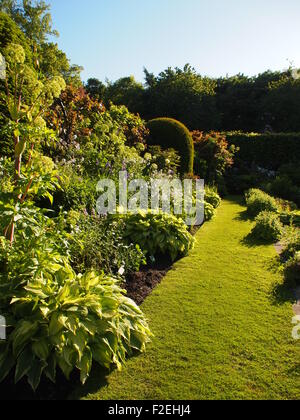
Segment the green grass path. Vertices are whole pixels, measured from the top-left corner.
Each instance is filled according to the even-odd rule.
[[[103,381],[99,379],[99,372],[94,372],[87,386],[74,394],[75,398],[104,399],[291,399],[300,399],[300,343],[293,340],[291,336],[293,315],[291,302],[276,302],[272,293],[275,284],[282,282],[282,276],[270,268],[276,257],[274,246],[248,246],[242,241],[251,229],[251,222],[241,218],[245,209],[236,199],[224,201],[215,219],[203,227],[197,234],[197,243],[191,255],[179,262],[142,306],[155,336],[146,354],[131,359],[121,372],[114,372]]]

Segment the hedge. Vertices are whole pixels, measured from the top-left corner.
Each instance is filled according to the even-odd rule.
[[[300,164],[300,133],[259,134],[253,133],[230,132],[226,134],[228,143],[239,147],[240,151],[237,153],[236,158],[250,165],[254,162],[258,165],[266,169],[277,171],[282,165],[292,163]]]
[[[188,129],[183,124],[176,120],[168,118],[157,118],[148,122],[147,126],[150,131],[149,145],[159,145],[164,148],[173,148],[179,153],[181,160],[181,171],[182,175],[188,173],[193,173],[194,155],[194,146],[192,137]]]

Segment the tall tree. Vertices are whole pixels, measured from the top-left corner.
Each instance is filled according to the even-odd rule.
[[[32,42],[38,45],[47,42],[49,36],[59,36],[58,32],[52,28],[52,18],[50,12],[50,6],[42,0],[33,3],[32,0],[0,0],[0,10],[10,15]]]

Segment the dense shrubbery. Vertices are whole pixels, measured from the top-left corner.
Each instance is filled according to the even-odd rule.
[[[295,282],[300,283],[300,232],[299,228],[295,228],[292,226],[286,230],[285,234],[282,241],[284,245],[284,250],[281,256],[284,266],[286,278]]]
[[[13,1],[0,4],[18,25],[5,15],[0,14],[1,51],[5,54],[7,66],[7,80],[0,83],[2,102],[0,110],[1,147],[0,174],[0,312],[8,322],[7,341],[0,344],[0,381],[14,374],[16,383],[26,377],[35,391],[44,375],[55,383],[57,368],[68,378],[74,369],[79,371],[82,383],[88,379],[93,361],[109,369],[113,365],[119,368],[134,351],[143,351],[151,335],[145,317],[133,301],[127,298],[119,283],[147,262],[166,258],[169,262],[186,255],[193,246],[194,240],[182,218],[161,211],[98,217],[95,212],[98,195],[96,184],[103,179],[119,180],[119,171],[127,172],[128,180],[141,179],[150,185],[150,179],[162,178],[169,180],[187,174],[193,177],[194,147],[190,132],[183,124],[166,118],[150,121],[148,128],[140,116],[132,114],[123,104],[118,91],[122,90],[131,108],[143,88],[131,80],[122,80],[105,88],[95,80],[89,82],[86,90],[79,79],[80,67],[70,65],[66,56],[55,44],[47,42],[47,36],[54,34],[47,5],[42,2],[32,3],[28,1],[15,8]],[[161,93],[168,90],[173,102],[173,117],[184,107],[189,113],[191,122],[203,121],[207,118],[214,119],[213,90],[215,83],[205,78],[199,78],[189,66],[182,71],[170,72],[160,76]],[[214,181],[232,164],[233,151],[222,136],[211,134],[203,149],[208,170],[203,176],[209,181]],[[216,188],[206,188],[205,220],[211,220],[221,201]],[[176,101],[177,92],[182,92],[185,104]],[[189,103],[197,87],[197,104]],[[109,102],[109,95],[113,96],[117,105]],[[170,89],[179,76],[180,83]],[[198,201],[194,190],[193,205]],[[185,95],[188,81],[189,96]],[[201,114],[196,108],[201,105]]]
[[[205,201],[213,206],[215,209],[219,207],[221,203],[221,199],[218,193],[216,188],[211,188],[213,187],[206,186],[205,189]]]
[[[12,44],[5,51],[7,63],[7,78],[5,99],[6,113],[6,123],[5,128],[12,139],[10,153],[0,161],[1,182],[0,209],[0,280],[0,312],[8,322],[8,339],[0,345],[0,382],[14,369],[16,383],[26,376],[33,389],[37,388],[43,374],[54,382],[57,366],[61,369],[67,378],[74,369],[79,369],[83,384],[89,375],[93,360],[107,368],[114,364],[119,368],[127,356],[136,350],[143,351],[150,334],[145,318],[134,302],[126,297],[112,274],[121,275],[138,268],[145,258],[139,248],[122,242],[118,230],[121,226],[102,230],[94,218],[88,216],[86,208],[90,206],[90,211],[94,209],[96,190],[96,175],[116,174],[126,163],[133,175],[140,174],[146,167],[146,161],[139,155],[144,149],[139,150],[126,146],[126,137],[122,131],[118,132],[119,124],[104,112],[95,112],[94,105],[80,114],[76,113],[80,101],[72,104],[76,111],[72,120],[70,136],[65,138],[65,149],[73,153],[71,161],[67,161],[62,150],[57,153],[56,163],[42,152],[55,151],[56,134],[66,134],[64,130],[56,132],[48,128],[43,117],[65,88],[63,79],[56,77],[48,79],[41,77],[25,64],[25,53],[21,46]],[[85,124],[90,117],[89,111],[96,117],[93,125],[95,145],[88,148],[85,133],[81,131],[81,123]],[[60,195],[61,202],[55,204],[59,217],[55,219],[48,219],[45,215],[50,210],[41,210],[37,205],[42,205],[46,199],[52,204]],[[77,220],[74,211],[67,230],[64,212],[59,212],[58,204],[64,209],[78,209],[85,213]],[[95,158],[94,167],[100,166],[99,172],[92,177],[92,164],[89,160],[93,150]],[[80,92],[84,106],[89,102],[84,93]],[[108,157],[114,157],[114,151],[118,155],[115,161],[107,162]],[[110,146],[111,136],[115,140],[114,149]],[[70,264],[71,255],[77,274]],[[97,157],[107,160],[97,164]],[[58,128],[62,122],[57,120]]]
[[[274,242],[278,241],[281,237],[283,232],[283,226],[280,220],[279,215],[273,212],[263,211],[257,216],[255,220],[256,224],[252,231],[252,235],[261,240],[268,242]]]
[[[37,388],[43,374],[55,383],[57,367],[61,369],[67,379],[75,368],[79,370],[82,383],[87,380],[94,361],[107,368],[113,364],[119,367],[125,362],[126,356],[136,350],[143,351],[150,336],[148,327],[140,310],[131,300],[125,297],[117,282],[113,278],[91,272],[81,275],[76,275],[68,263],[68,259],[60,254],[59,237],[38,225],[23,229],[16,239],[15,244],[12,248],[4,237],[0,237],[0,282],[1,286],[0,309],[1,313],[6,319],[9,325],[8,340],[0,344],[0,382],[14,369],[16,384],[26,375],[33,390]],[[20,238],[26,232],[26,237]]]
[[[138,245],[129,244],[125,243],[122,234],[125,228],[125,224],[123,220],[108,221],[107,219],[71,211],[67,219],[69,226],[70,224],[72,234],[71,249],[71,256],[74,269],[79,273],[86,269],[92,269],[97,271],[102,270],[107,274],[118,276],[123,276],[131,272],[136,272],[140,270],[141,265],[145,264],[145,257]]]
[[[195,153],[194,168],[195,174],[206,180],[207,183],[215,183],[219,184],[222,183],[222,179],[227,169],[231,167],[234,164],[235,146],[229,146],[224,134],[213,132],[206,134],[199,131],[193,131],[192,135],[194,143]]]
[[[164,256],[169,257],[174,261],[181,256],[185,256],[193,246],[194,240],[187,228],[184,222],[180,219],[168,214],[149,211],[147,212],[140,212],[137,214],[129,214],[121,216],[125,223],[124,237],[129,243],[133,243],[139,245],[142,251],[146,253],[148,258],[152,259],[156,257]]]
[[[215,209],[213,205],[207,202],[205,202],[204,205],[204,211],[205,221],[209,221],[212,220],[215,215]]]
[[[278,208],[278,205],[275,199],[262,191],[255,189],[251,189],[246,194],[246,201],[248,212],[250,216],[255,217],[259,215],[263,211],[273,212],[277,212]]]
[[[297,166],[300,159],[300,134],[296,133],[286,134],[274,134],[268,133],[266,134],[233,132],[225,134],[230,145],[234,145],[239,148],[236,158],[246,163],[250,166],[255,163],[263,168],[274,171],[279,170],[282,165],[287,164],[289,165],[293,163]]]
[[[148,125],[150,132],[149,144],[154,145],[159,145],[164,148],[173,148],[178,152],[181,160],[181,173],[184,174],[193,173],[194,147],[192,138],[189,132],[185,126],[179,122],[175,120],[167,118],[159,118],[149,122]]]

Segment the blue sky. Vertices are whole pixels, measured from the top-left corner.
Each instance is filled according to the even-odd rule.
[[[143,81],[143,67],[157,74],[169,66],[183,67],[188,62],[201,74],[215,77],[235,74],[239,72],[253,76],[268,69],[279,70],[289,67],[288,60],[293,62],[296,67],[300,67],[300,0],[47,0],[51,4],[54,27],[61,33],[57,44],[67,53],[72,62],[84,66],[83,78],[96,77],[102,80],[115,80],[123,76],[134,75],[138,81]]]

